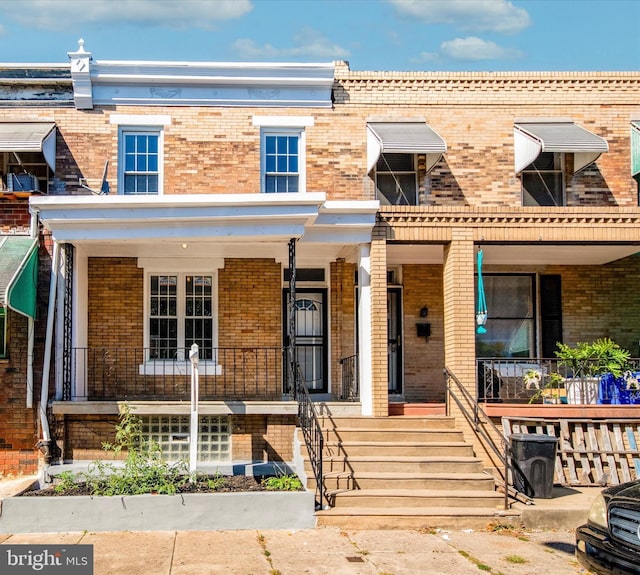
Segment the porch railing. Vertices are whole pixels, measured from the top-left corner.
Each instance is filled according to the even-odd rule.
[[[444,371],[446,390],[446,401],[447,415],[451,414],[452,404],[454,403],[472,428],[481,442],[489,451],[494,453],[501,465],[495,467],[499,476],[495,478],[498,484],[502,488],[504,495],[504,510],[509,508],[509,496],[529,504],[532,500],[526,495],[517,491],[513,485],[511,469],[511,446],[503,434],[486,414],[478,402],[449,369],[445,366]]]
[[[358,361],[358,355],[353,355],[340,359],[341,369],[341,384],[338,396],[339,399],[345,401],[358,401],[359,399]]]
[[[611,404],[640,403],[640,359],[630,359],[626,373],[619,377],[614,377],[610,374],[597,373],[596,362],[584,364],[580,369],[574,369],[555,358],[480,358],[475,361],[477,366],[478,401],[483,402],[581,404]]]
[[[135,399],[190,400],[190,368],[188,349],[178,350],[170,354],[149,348],[106,348],[73,348],[71,353],[73,381],[71,397],[92,400],[112,400]],[[266,347],[258,348],[244,347],[240,348],[200,348],[199,384],[201,400],[231,400],[235,399],[280,400],[285,392],[283,388],[284,349],[280,347]]]
[[[327,499],[324,485],[323,468],[324,435],[319,419],[318,413],[309,393],[300,366],[296,363],[295,370],[296,377],[295,388],[295,396],[298,403],[298,416],[299,424],[303,434],[316,485],[316,507],[320,510]]]

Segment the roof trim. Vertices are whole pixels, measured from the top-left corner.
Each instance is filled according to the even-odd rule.
[[[397,121],[393,122],[367,122],[367,174],[373,170],[381,154],[386,153],[425,154],[427,159],[425,171],[429,172],[441,158],[447,149],[446,143],[442,137],[425,122],[407,121]]]
[[[607,141],[601,137],[569,121],[552,121],[541,119],[536,122],[515,122],[514,127],[514,138],[515,142],[514,165],[516,173],[520,173],[542,153],[547,152],[574,153],[574,173],[579,172],[598,159],[601,154],[609,149]]]

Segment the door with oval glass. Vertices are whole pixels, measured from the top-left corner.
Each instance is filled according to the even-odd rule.
[[[314,393],[324,393],[328,392],[327,377],[327,318],[326,305],[327,293],[326,289],[311,289],[297,288],[296,293],[295,309],[296,317],[295,348],[297,361],[300,367],[309,392]],[[288,326],[288,319],[289,310],[286,304],[288,300],[288,290],[285,290],[284,306],[285,314],[284,327]]]

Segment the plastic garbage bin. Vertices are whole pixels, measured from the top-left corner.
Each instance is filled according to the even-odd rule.
[[[551,498],[554,480],[555,458],[558,438],[543,434],[512,434],[510,438],[514,488],[532,498]]]

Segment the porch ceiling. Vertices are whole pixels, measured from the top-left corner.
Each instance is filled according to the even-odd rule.
[[[526,245],[482,245],[486,265],[538,266],[543,265],[602,265],[640,252],[640,245],[570,245],[548,244],[528,244]],[[444,246],[433,244],[387,244],[387,265],[414,264],[442,264],[444,260]]]

